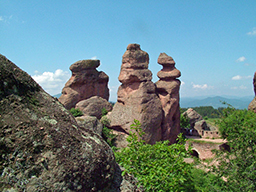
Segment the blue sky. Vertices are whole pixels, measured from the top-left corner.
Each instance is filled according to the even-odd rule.
[[[156,62],[160,53],[164,52],[173,57],[176,63],[176,68],[180,70],[183,75],[179,78],[182,82],[180,97],[224,95],[241,96],[253,96],[252,78],[256,69],[256,0],[209,0],[205,1],[201,0],[171,0],[167,1],[136,0],[124,1],[86,0],[82,1],[52,0],[37,1],[33,0],[0,0],[0,52],[29,74],[49,93],[53,95],[59,93],[70,76],[69,66],[78,60],[95,58],[100,59],[101,65],[98,70],[103,71],[110,77],[109,86],[111,95],[110,100],[115,102],[117,89],[120,84],[118,80],[122,58],[128,44],[137,43],[141,45],[141,49],[147,52],[150,58],[149,68],[153,74],[153,83],[158,80],[157,73],[162,67]]]

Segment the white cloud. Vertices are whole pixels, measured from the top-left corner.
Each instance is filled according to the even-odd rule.
[[[45,89],[45,91],[52,95],[55,95],[61,93],[61,91],[67,81],[70,77],[70,76],[69,72],[61,70],[62,69],[58,69],[54,72],[45,72],[41,74],[37,71],[35,71],[35,75],[32,76],[33,79]]]
[[[185,85],[185,82],[181,81],[181,86]]]
[[[13,15],[9,15],[11,16],[0,16],[0,21],[7,23],[10,23],[8,22],[12,19]]]
[[[247,87],[243,85],[242,85],[238,87],[237,86],[233,87],[231,87],[231,89],[236,90],[240,89],[243,90],[247,89]]]
[[[239,86],[240,89],[247,89],[247,87],[243,85]]]
[[[94,56],[90,59],[94,60],[97,60],[97,56]]]
[[[232,76],[232,80],[241,80],[242,78],[242,76],[238,75],[233,77]]]
[[[205,90],[206,89],[213,88],[213,87],[206,84],[201,85],[192,83],[193,88],[196,89],[201,89]]]
[[[250,36],[256,35],[256,27],[254,27],[252,31],[248,32],[247,35],[252,35]]]
[[[238,62],[242,62],[246,60],[247,59],[243,56],[239,58],[235,61]]]
[[[233,77],[232,76],[232,80],[239,80],[246,79],[250,79],[253,77],[249,75],[250,76],[243,76],[237,75]]]

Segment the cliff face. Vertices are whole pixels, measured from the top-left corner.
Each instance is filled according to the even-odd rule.
[[[92,191],[107,190],[111,183],[115,173],[116,165],[113,153],[111,149],[99,135],[89,130],[80,128],[73,117],[60,103],[45,92],[31,77],[2,55],[0,55],[0,155],[0,191],[11,189],[19,191]]]

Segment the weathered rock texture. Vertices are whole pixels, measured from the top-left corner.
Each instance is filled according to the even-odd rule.
[[[99,96],[107,100],[109,99],[109,94],[108,83],[109,77],[103,72],[99,72],[95,69],[100,65],[100,60],[82,60],[75,63],[70,66],[70,70],[72,71],[72,76],[65,85],[65,86],[62,91],[62,95],[60,96],[59,101],[68,109],[75,107],[76,103],[80,102],[79,101],[87,99],[93,96]]]
[[[106,116],[111,120],[110,127],[114,129],[126,133],[130,132],[130,126],[133,122],[135,118],[141,122],[142,130],[146,133],[143,138],[146,142],[152,144],[157,141],[161,140],[161,132],[162,110],[161,103],[159,99],[156,94],[155,84],[151,81],[152,77],[152,74],[150,70],[148,70],[149,58],[148,54],[140,49],[140,45],[136,44],[129,44],[126,51],[123,56],[122,60],[122,64],[120,74],[118,79],[122,83],[119,87],[117,95],[117,102],[114,106],[112,111]]]
[[[256,114],[256,95],[253,100],[251,102],[248,107],[248,110],[254,111]],[[256,94],[256,72],[255,72],[253,80],[253,84],[255,96]]]
[[[102,135],[103,124],[94,116],[80,116],[75,118],[78,124],[81,128],[89,129],[96,133],[100,135]]]
[[[60,103],[45,92],[42,89],[32,78],[3,56],[0,54],[0,155],[0,191],[85,191],[108,191],[115,175],[116,164],[112,150],[99,135],[85,128],[81,129],[68,111]],[[81,82],[77,74],[72,77],[72,82]],[[80,74],[82,80],[86,75]],[[71,69],[74,71],[74,65]]]
[[[94,96],[88,99],[84,100],[83,100],[77,103],[75,107],[76,109],[80,109],[84,114],[85,115],[94,116],[100,119],[102,115],[102,111],[104,107],[108,112],[112,110],[112,104],[107,101],[107,100],[102,98],[98,96]]]
[[[192,128],[194,128],[196,122],[203,120],[202,116],[193,109],[191,108],[188,109],[188,110],[183,113],[183,115],[188,117],[189,119],[191,129]]]
[[[158,60],[158,63],[163,66],[163,69],[157,73],[157,76],[161,79],[155,83],[157,88],[157,93],[161,101],[162,106],[164,114],[163,113],[162,128],[162,140],[169,140],[171,144],[176,142],[177,136],[180,132],[180,123],[179,98],[180,80],[176,79],[177,78],[181,76],[181,75],[180,71],[175,68],[175,63],[172,57],[171,57],[164,53],[160,53]]]

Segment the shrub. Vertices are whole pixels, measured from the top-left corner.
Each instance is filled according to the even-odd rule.
[[[70,110],[71,114],[75,117],[83,116],[83,112],[78,109],[72,108]]]
[[[107,115],[108,111],[107,112],[106,108],[103,107],[101,111],[102,115],[102,117],[106,115]]]
[[[154,145],[146,144],[144,140],[137,139],[144,134],[141,129],[139,120],[134,120],[134,122],[131,126],[131,129],[135,130],[134,134],[131,132],[127,139],[129,143],[128,147],[124,148],[120,151],[115,153],[116,159],[119,164],[125,168],[125,170],[123,173],[127,172],[134,175],[147,191],[194,191],[195,188],[193,184],[191,175],[192,165],[184,162],[184,158],[189,156],[189,154],[186,150],[184,145],[185,141],[182,137],[182,135],[179,135],[176,144],[169,145],[169,141],[164,141],[158,142]]]
[[[180,117],[180,126],[183,128],[190,128],[190,124],[188,116],[185,114],[186,115],[181,114]]]
[[[115,141],[116,136],[117,135],[113,134],[113,130],[108,128],[107,126],[111,125],[110,124],[110,120],[104,115],[103,117],[102,115],[101,122],[103,124],[102,135],[103,139],[108,143],[108,145],[114,149],[113,147],[115,147],[114,143]],[[103,111],[102,114],[104,114]],[[104,107],[103,109],[105,109]]]
[[[223,115],[219,122],[219,129],[223,138],[227,140],[228,144],[230,147],[230,151],[216,151],[218,158],[219,164],[214,169],[215,173],[220,177],[225,177],[227,180],[226,184],[222,186],[224,191],[256,191],[256,131],[256,115],[254,112],[245,110],[237,110],[230,106],[223,111]]]

